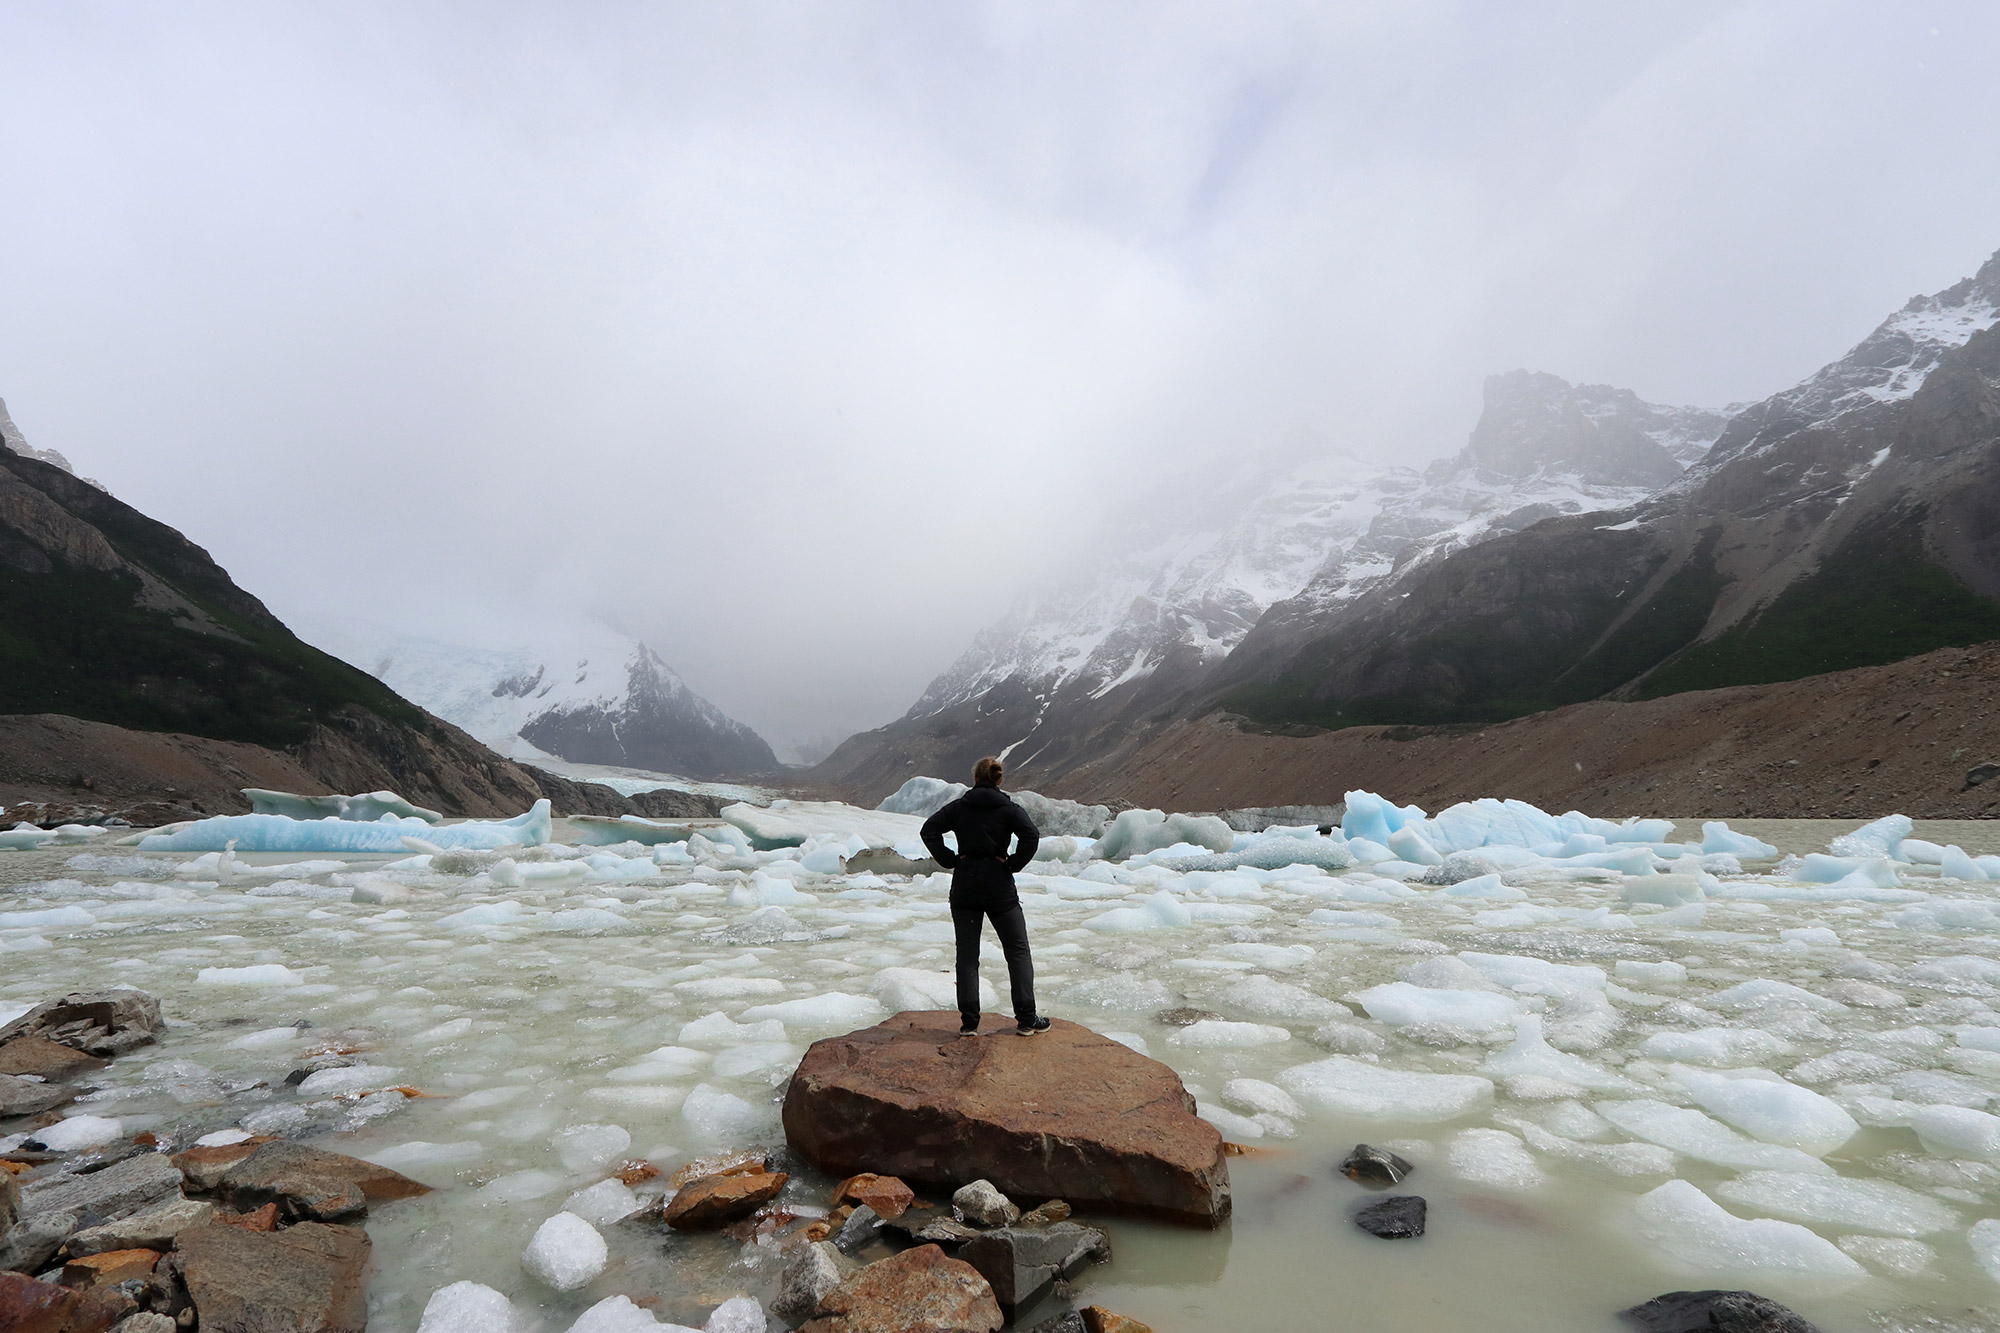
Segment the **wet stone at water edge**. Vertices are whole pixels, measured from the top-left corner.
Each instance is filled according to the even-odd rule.
[[[1387,1239],[1414,1238],[1424,1236],[1426,1227],[1427,1207],[1425,1199],[1419,1196],[1387,1196],[1362,1207],[1352,1216],[1356,1225],[1371,1234]]]
[[[1411,1164],[1395,1154],[1366,1144],[1358,1144],[1340,1164],[1341,1173],[1361,1183],[1388,1186],[1400,1183],[1413,1169]]]

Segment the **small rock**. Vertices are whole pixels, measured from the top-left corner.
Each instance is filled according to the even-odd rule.
[[[1080,1313],[1086,1333],[1152,1333],[1150,1326],[1130,1317],[1119,1315],[1099,1306],[1086,1306]]]
[[[176,1197],[123,1219],[80,1231],[68,1239],[67,1248],[72,1256],[85,1256],[116,1251],[138,1249],[166,1250],[172,1248],[174,1239],[182,1230],[209,1223],[218,1211],[211,1202]]]
[[[1028,1333],[1087,1333],[1087,1326],[1080,1312],[1071,1311],[1054,1317],[1034,1326]]]
[[[1353,1220],[1361,1229],[1379,1237],[1392,1239],[1421,1237],[1425,1232],[1427,1208],[1425,1200],[1419,1196],[1387,1196],[1367,1205],[1354,1213]]]
[[[753,1151],[700,1158],[687,1162],[677,1169],[669,1179],[672,1188],[679,1189],[697,1180],[712,1176],[750,1173],[757,1174],[769,1172],[774,1168],[765,1153]]]
[[[746,1295],[734,1297],[723,1302],[711,1312],[703,1327],[703,1333],[766,1333],[768,1322],[761,1304],[754,1298]]]
[[[184,1178],[188,1188],[201,1192],[209,1192],[220,1188],[222,1178],[230,1168],[253,1154],[263,1144],[276,1141],[275,1136],[251,1136],[235,1143],[190,1148],[174,1155],[170,1160]]]
[[[897,1177],[864,1173],[844,1179],[834,1190],[831,1202],[836,1207],[849,1202],[868,1205],[884,1220],[895,1220],[915,1201],[914,1191]]]
[[[970,1265],[947,1256],[935,1245],[923,1245],[874,1263],[845,1279],[822,1299],[814,1318],[800,1327],[799,1333],[874,1333],[878,1330],[952,1330],[956,1333],[996,1333],[1004,1321],[989,1285]]]
[[[608,1246],[600,1233],[586,1221],[570,1213],[559,1212],[545,1221],[537,1230],[522,1255],[523,1266],[535,1277],[559,1291],[575,1290],[602,1273],[608,1261]]]
[[[979,1180],[962,1187],[954,1193],[952,1200],[954,1206],[966,1220],[984,1227],[1009,1226],[1020,1220],[1020,1210],[987,1180]]]
[[[1668,1293],[1621,1312],[1619,1317],[1628,1324],[1649,1333],[1820,1333],[1815,1326],[1782,1305],[1746,1291],[1705,1290]]]
[[[62,1285],[92,1291],[132,1279],[144,1279],[151,1276],[163,1254],[158,1249],[134,1248],[95,1253],[72,1259],[64,1265],[60,1278]]]
[[[677,1230],[690,1231],[715,1229],[734,1219],[750,1214],[776,1197],[788,1180],[788,1174],[761,1171],[707,1176],[693,1181],[680,1188],[665,1207],[664,1220]]]
[[[24,1183],[21,1187],[20,1211],[24,1219],[62,1218],[67,1225],[86,1213],[95,1215],[95,1224],[122,1219],[179,1195],[182,1176],[164,1155],[147,1152],[122,1160],[101,1170],[82,1174],[65,1173]]]
[[[73,993],[55,1001],[45,1002],[0,1029],[0,1044],[22,1035],[41,1037],[96,1056],[116,1056],[156,1040],[165,1027],[157,998],[136,989],[120,988]]]
[[[186,1290],[205,1333],[283,1329],[298,1333],[363,1333],[367,1322],[367,1271],[371,1242],[359,1228],[304,1222],[279,1232],[260,1234],[218,1224],[191,1229],[180,1234],[176,1250],[163,1264]]]
[[[364,1217],[369,1203],[410,1198],[431,1192],[429,1187],[385,1167],[285,1140],[265,1143],[223,1173],[216,1188],[239,1210],[276,1202],[282,1215],[295,1220],[330,1222]]]
[[[1169,1008],[1156,1014],[1154,1020],[1166,1026],[1179,1027],[1189,1027],[1199,1022],[1221,1019],[1221,1015],[1213,1012],[1190,1007]]]
[[[882,1222],[870,1207],[863,1205],[854,1209],[841,1223],[830,1239],[841,1252],[851,1254],[863,1248],[876,1238]]]
[[[85,1292],[35,1280],[16,1273],[0,1272],[0,1329],[22,1333],[100,1333],[111,1328],[125,1312],[118,1305]]]
[[[779,1293],[772,1305],[772,1311],[789,1322],[800,1322],[811,1317],[824,1297],[855,1270],[855,1265],[832,1244],[822,1241],[805,1244],[795,1253],[782,1272]]]
[[[74,1100],[76,1093],[74,1089],[58,1084],[11,1075],[0,1074],[0,1119],[35,1115]]]
[[[111,1333],[177,1333],[177,1325],[171,1317],[157,1312],[141,1312],[130,1316],[115,1326]]]
[[[1071,1277],[1090,1263],[1110,1260],[1109,1239],[1097,1229],[1066,1221],[1040,1227],[1004,1227],[985,1232],[966,1242],[958,1256],[979,1271],[991,1287],[1004,1314],[1011,1318],[1017,1311],[1031,1306],[1058,1281]]]
[[[0,1171],[0,1235],[11,1228],[19,1219],[19,1189],[12,1172]]]
[[[983,1233],[977,1229],[950,1218],[938,1218],[913,1233],[913,1239],[922,1242],[958,1246]]]
[[[279,1220],[278,1209],[276,1203],[269,1203],[247,1212],[217,1212],[212,1219],[217,1224],[232,1226],[254,1232],[269,1232],[277,1230]]]
[[[1966,789],[1986,783],[2000,777],[2000,763],[1989,762],[1976,765],[1966,772],[1964,784]]]
[[[0,1043],[0,1075],[32,1075],[49,1079],[58,1079],[103,1068],[108,1061],[82,1053],[68,1046],[36,1036],[22,1035]]]
[[[1365,1144],[1358,1144],[1340,1164],[1340,1171],[1350,1178],[1363,1183],[1388,1186],[1400,1183],[1413,1169],[1411,1164],[1393,1153]]]
[[[46,1268],[60,1250],[72,1230],[75,1214],[57,1214],[49,1216],[31,1218],[18,1222],[0,1237],[0,1272],[37,1273]]]
[[[1046,1226],[1067,1220],[1071,1215],[1072,1210],[1068,1203],[1059,1199],[1046,1201],[1034,1209],[1022,1214],[1019,1224],[1025,1227],[1035,1227]]]

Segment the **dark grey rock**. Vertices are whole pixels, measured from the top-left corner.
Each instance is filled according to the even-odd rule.
[[[36,1274],[47,1268],[71,1232],[73,1218],[67,1214],[27,1219],[19,1222],[0,1235],[0,1271]]]
[[[1010,1226],[1019,1220],[1022,1211],[988,1180],[980,1179],[962,1187],[954,1193],[952,1200],[954,1207],[966,1222],[982,1227]]]
[[[1156,1021],[1166,1026],[1187,1027],[1201,1021],[1218,1019],[1222,1016],[1211,1011],[1188,1007],[1181,1007],[1164,1010],[1154,1015]]]
[[[1052,1318],[1033,1327],[1028,1333],[1087,1333],[1087,1325],[1081,1313],[1073,1311]]]
[[[1410,1163],[1395,1154],[1364,1144],[1358,1144],[1340,1164],[1340,1171],[1350,1178],[1366,1184],[1389,1186],[1399,1183],[1414,1169]]]
[[[1426,1231],[1427,1203],[1421,1196],[1387,1196],[1363,1207],[1352,1216],[1355,1224],[1365,1231],[1382,1238],[1395,1239],[1421,1237]]]
[[[841,1252],[852,1254],[876,1239],[881,1225],[881,1219],[872,1208],[865,1204],[856,1208],[833,1235],[832,1242]]]
[[[821,1299],[858,1266],[829,1241],[819,1241],[800,1247],[781,1273],[779,1293],[771,1305],[772,1312],[793,1323],[803,1322],[814,1314]]]
[[[258,1233],[218,1223],[182,1232],[166,1264],[180,1289],[186,1291],[203,1329],[277,1333],[281,1330],[309,1330],[313,1333],[363,1333],[367,1323],[366,1295],[370,1242],[361,1229],[307,1221],[276,1232]]]
[[[1969,789],[2000,777],[2000,763],[1989,763],[1978,764],[1966,772],[1964,786]]]
[[[4,1233],[19,1220],[19,1188],[11,1173],[0,1170],[0,1233]]]
[[[120,988],[76,993],[40,1005],[0,1029],[0,1043],[20,1035],[38,1036],[99,1057],[116,1056],[156,1040],[165,1027],[158,999],[137,989]]]
[[[1815,1326],[1781,1304],[1746,1291],[1707,1290],[1671,1292],[1621,1312],[1620,1320],[1647,1333],[1821,1333]]]
[[[1057,1281],[1071,1277],[1090,1263],[1108,1261],[1111,1252],[1107,1236],[1097,1229],[1068,1221],[1037,1227],[1004,1227],[984,1232],[965,1243],[956,1256],[974,1267],[988,1282],[1004,1313],[1010,1317],[1018,1310],[1031,1306]]]
[[[214,1204],[201,1200],[190,1200],[176,1195],[155,1206],[121,1219],[79,1231],[69,1238],[68,1251],[74,1257],[138,1248],[164,1251],[171,1249],[176,1236],[189,1228],[207,1224],[217,1212]]]
[[[71,1101],[76,1097],[76,1090],[57,1084],[0,1073],[0,1119],[35,1115]]]
[[[71,1224],[92,1215],[101,1223],[124,1218],[180,1194],[181,1173],[165,1155],[149,1151],[86,1174],[65,1173],[27,1183],[21,1187],[21,1212],[24,1219],[61,1217]]]

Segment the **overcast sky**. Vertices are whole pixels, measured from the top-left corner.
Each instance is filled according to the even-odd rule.
[[[1839,354],[1906,298],[1965,277],[2000,244],[2000,7],[1989,3],[1155,3],[277,3],[0,3],[0,391],[26,435],[201,544],[285,618],[344,615],[499,647],[599,613],[651,641],[695,687],[779,744],[889,721],[1032,579],[1063,563],[1080,536],[1165,483],[1198,506],[1211,471],[1284,440],[1370,459],[1429,460],[1464,443],[1486,373],[1522,366],[1629,387],[1654,401],[1717,404],[1766,396]]]

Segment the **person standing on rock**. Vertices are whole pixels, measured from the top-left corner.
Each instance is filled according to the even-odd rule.
[[[1041,835],[1025,811],[999,789],[1005,771],[999,758],[986,757],[975,764],[973,788],[932,815],[922,826],[921,838],[939,865],[952,871],[950,906],[955,931],[957,1004],[961,1015],[961,1035],[976,1035],[980,1017],[978,964],[983,921],[991,919],[1007,964],[1017,1029],[1024,1036],[1048,1029],[1050,1020],[1037,1015],[1033,991],[1033,968],[1024,915],[1012,877],[1032,862]],[[943,841],[947,831],[956,835],[956,853]]]

